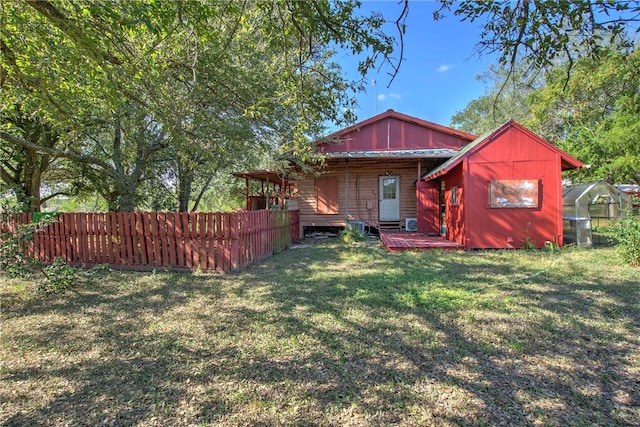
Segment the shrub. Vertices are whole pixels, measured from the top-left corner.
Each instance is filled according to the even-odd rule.
[[[16,224],[0,232],[0,270],[4,271],[11,277],[20,277],[28,274],[31,270],[31,266],[34,265],[34,261],[24,255],[24,245],[33,239],[33,235],[39,224],[37,223],[31,223],[27,224]],[[5,222],[9,224],[18,215],[22,213],[22,209],[18,206],[11,206],[5,202],[0,208],[0,223]]]
[[[24,224],[17,223],[0,233],[0,270],[4,272],[11,278],[22,277],[41,272],[46,278],[38,284],[37,290],[49,293],[67,289],[72,286],[76,278],[75,271],[61,258],[56,258],[53,264],[45,267],[37,260],[25,256],[25,245],[32,240],[35,233],[44,226],[53,222],[55,218],[46,215],[38,221]],[[11,206],[6,202],[1,205],[0,225],[2,221],[9,222],[22,212],[19,206]]]
[[[633,266],[640,266],[640,220],[629,211],[624,219],[615,222],[611,225],[602,229],[602,233],[606,236],[614,240],[617,249],[625,262]]]
[[[53,263],[42,270],[42,272],[45,276],[47,280],[43,281],[38,287],[39,292],[52,293],[66,290],[73,286],[76,280],[76,275],[75,270],[71,267],[60,257],[56,257]]]
[[[366,236],[353,227],[347,226],[340,232],[338,237],[341,242],[347,244],[351,244],[357,242],[361,242],[367,240]]]

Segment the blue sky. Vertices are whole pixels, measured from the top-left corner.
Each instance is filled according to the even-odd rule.
[[[466,106],[468,102],[484,94],[484,84],[475,77],[486,71],[491,64],[496,62],[495,57],[483,56],[479,57],[474,48],[479,38],[481,30],[479,23],[462,22],[450,12],[444,20],[433,21],[433,12],[439,8],[439,2],[410,0],[409,5],[409,13],[406,23],[406,33],[404,39],[404,60],[398,74],[388,88],[390,78],[387,74],[388,70],[369,74],[367,93],[358,95],[359,108],[357,112],[358,122],[390,109],[426,120],[449,126],[451,117]],[[396,1],[374,1],[364,1],[361,11],[367,14],[372,10],[379,10],[389,19],[395,19],[402,9]],[[347,75],[356,77],[357,62],[346,56],[338,59]],[[374,87],[371,82],[374,78],[377,83]]]

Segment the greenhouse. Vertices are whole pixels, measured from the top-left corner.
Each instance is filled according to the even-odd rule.
[[[631,200],[629,196],[605,181],[601,180],[565,188],[563,192],[563,228],[565,244],[572,243],[588,248],[592,247],[594,239],[593,229],[608,226],[610,221],[624,218],[627,211],[631,209]],[[595,235],[596,243],[603,243],[606,241]]]

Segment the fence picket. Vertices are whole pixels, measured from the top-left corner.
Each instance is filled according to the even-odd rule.
[[[208,270],[206,251],[207,244],[206,221],[208,214],[202,213],[198,215],[194,213],[194,215],[198,220],[198,238],[199,244],[198,261],[197,266],[199,266],[201,270],[206,271]]]
[[[220,272],[225,272],[224,262],[223,229],[223,215],[219,211],[216,215],[216,240],[217,260],[217,264],[216,269]]]
[[[144,256],[145,265],[155,265],[155,259],[153,251],[153,231],[151,228],[151,224],[150,219],[152,214],[148,212],[142,212],[141,219],[142,223],[141,228],[142,232],[142,236],[140,239],[140,243],[144,248],[143,252]]]
[[[214,249],[215,237],[215,229],[214,214],[208,212],[207,217],[207,236],[206,240],[207,244],[206,248],[207,260],[207,271],[215,270],[215,253]]]

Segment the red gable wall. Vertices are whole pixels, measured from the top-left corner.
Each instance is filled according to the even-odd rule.
[[[469,156],[465,164],[465,192],[464,199],[467,246],[471,248],[491,248],[522,247],[526,238],[541,248],[547,240],[562,245],[562,216],[561,155],[530,135],[515,127],[510,127],[481,149]],[[489,206],[489,184],[491,180],[539,180],[538,195],[539,203],[537,208],[494,208]]]
[[[390,151],[420,149],[451,149],[456,150],[474,140],[475,136],[470,134],[391,111],[389,111],[336,134],[330,138],[337,140],[337,143],[319,143],[319,148],[323,153],[342,152],[383,151]]]

